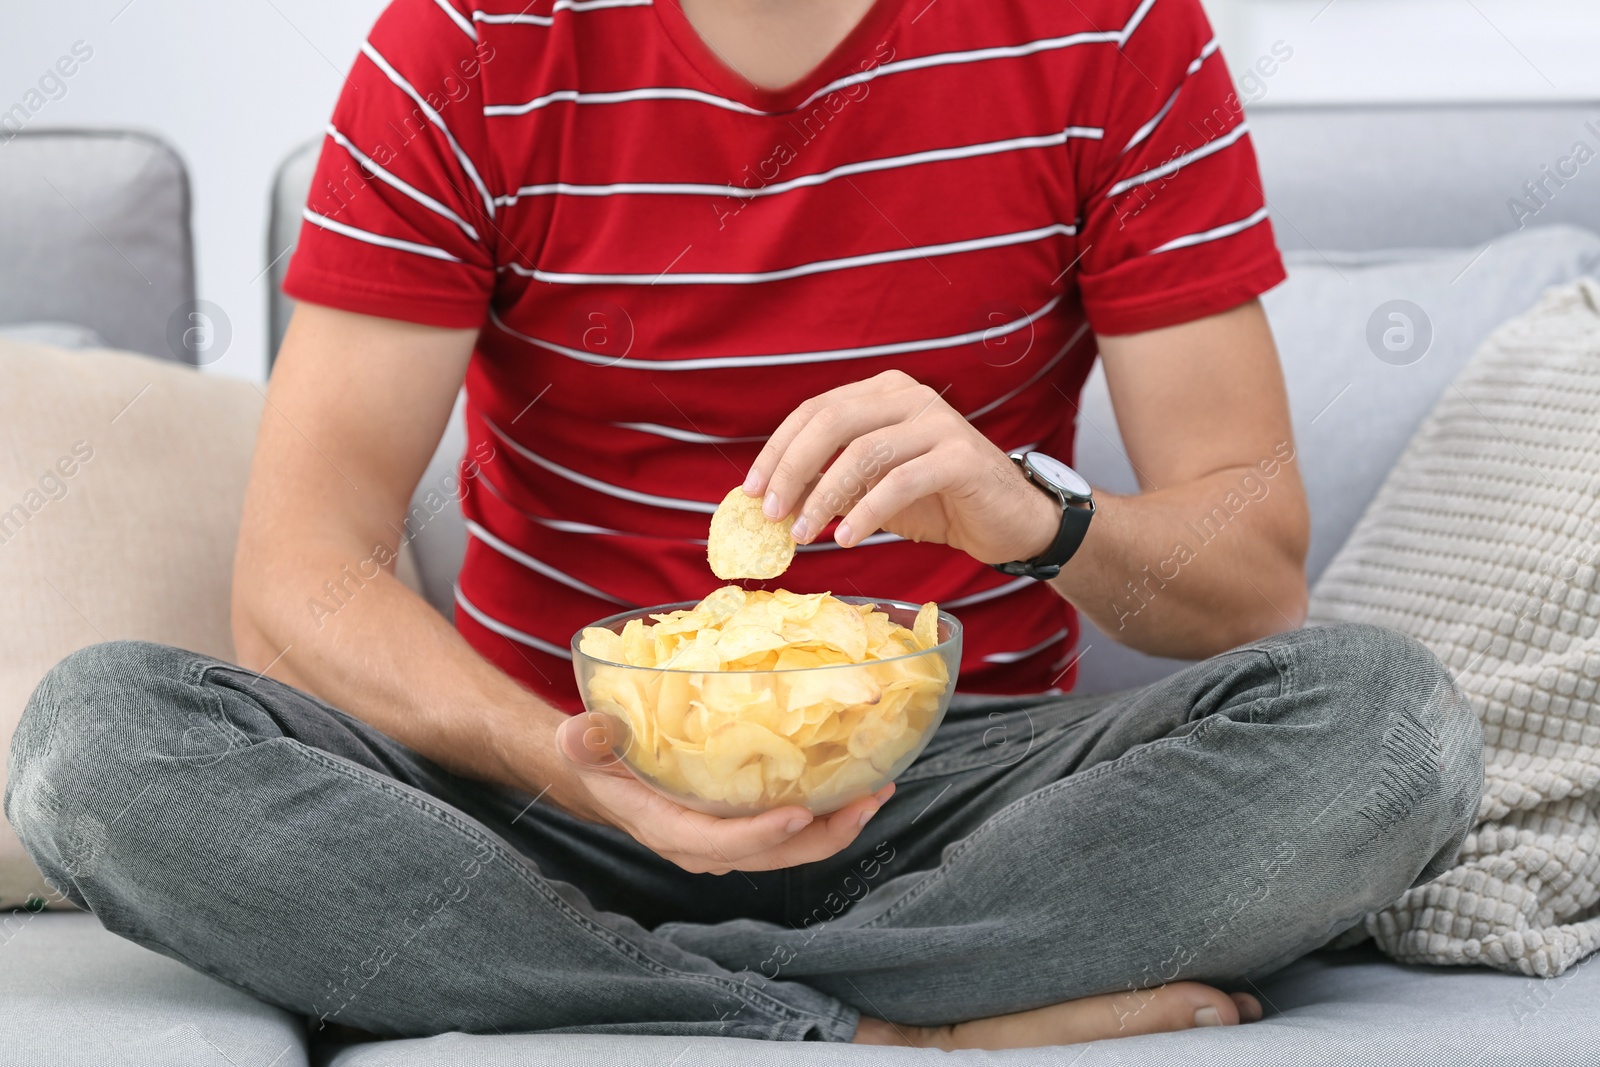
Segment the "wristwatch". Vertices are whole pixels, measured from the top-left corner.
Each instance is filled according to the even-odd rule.
[[[994,568],[1002,573],[1044,580],[1056,577],[1065,563],[1073,556],[1083,541],[1095,509],[1091,487],[1080,474],[1061,461],[1041,452],[1018,452],[1009,454],[1029,482],[1059,502],[1062,509],[1061,523],[1054,541],[1041,555],[1030,560],[993,564]]]

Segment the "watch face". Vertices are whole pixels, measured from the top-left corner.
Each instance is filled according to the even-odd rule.
[[[1080,498],[1090,498],[1092,491],[1090,485],[1079,473],[1060,461],[1043,453],[1033,452],[1027,454],[1025,461],[1034,472],[1046,481],[1058,487],[1069,495]]]

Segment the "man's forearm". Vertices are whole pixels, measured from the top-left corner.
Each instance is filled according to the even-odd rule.
[[[370,724],[428,758],[463,776],[506,784],[538,795],[582,817],[589,817],[585,797],[563,770],[553,736],[565,714],[528,692],[474,651],[447,621],[393,575],[392,545],[374,546],[361,555],[324,545],[302,547],[293,562],[242,556],[236,577],[234,632],[241,663],[310,692]],[[357,588],[345,579],[346,570],[374,557],[391,562]],[[325,582],[345,583],[337,610],[330,610]]]
[[[1097,513],[1080,551],[1051,585],[1115,640],[1150,654],[1200,659],[1264,635],[1301,625],[1305,608],[1302,494],[1293,461],[1293,448],[1286,443],[1279,453],[1254,466],[1225,469],[1189,483],[1129,496],[1096,495]]]
[[[1296,459],[1286,393],[1270,328],[1259,300],[1253,300],[1218,314],[1137,334],[1096,335],[1108,389],[1126,453],[1143,490],[1136,496],[1096,496],[1099,510],[1077,555],[1052,585],[1115,640],[1145,652],[1182,658],[1201,658],[1302,623],[1306,596],[1304,566],[1310,524]]]
[[[476,653],[439,614],[394,578],[395,536],[418,481],[442,434],[471,357],[477,331],[443,329],[363,316],[302,302],[297,308],[273,371],[262,415],[235,561],[232,620],[238,658],[244,665],[306,689],[454,772],[539,793],[582,816],[586,804],[552,741],[563,714],[528,693]],[[333,611],[326,584],[346,587]]]

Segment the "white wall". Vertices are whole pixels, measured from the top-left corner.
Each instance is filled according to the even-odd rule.
[[[156,132],[175,144],[189,164],[194,182],[200,295],[226,309],[235,331],[231,349],[211,370],[260,379],[265,360],[265,235],[268,191],[274,167],[292,148],[318,133],[335,100],[343,72],[385,0],[131,0],[5,0],[0,20],[0,112],[18,100],[80,39],[94,48],[94,57],[67,82],[67,95],[43,108],[32,125],[134,126]],[[1329,100],[1567,97],[1600,99],[1600,3],[1588,0],[1207,0],[1236,77],[1281,41],[1293,52],[1245,99],[1269,104]]]
[[[1204,0],[1221,37],[1225,56],[1236,76],[1281,41],[1294,53],[1268,80],[1260,101],[1275,104],[1339,101],[1408,101],[1548,99],[1600,99],[1600,5],[1594,0]]]
[[[135,127],[157,133],[176,146],[192,173],[200,296],[224,308],[234,328],[230,350],[210,370],[259,380],[264,374],[267,282],[264,277],[268,191],[275,166],[290,150],[319,133],[333,107],[345,70],[385,0],[211,0],[4,0],[0,20],[0,112],[17,102],[80,39],[93,48],[93,57],[67,81],[66,95],[50,102],[31,120],[29,128],[60,126]]]

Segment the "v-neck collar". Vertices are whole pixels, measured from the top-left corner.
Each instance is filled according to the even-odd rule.
[[[726,97],[760,112],[780,113],[792,111],[834,80],[862,72],[863,61],[873,57],[872,48],[878,38],[899,15],[908,0],[877,0],[849,34],[811,71],[789,86],[774,91],[755,85],[727,65],[702,37],[683,11],[679,0],[656,0],[653,4],[665,31],[692,65]]]

